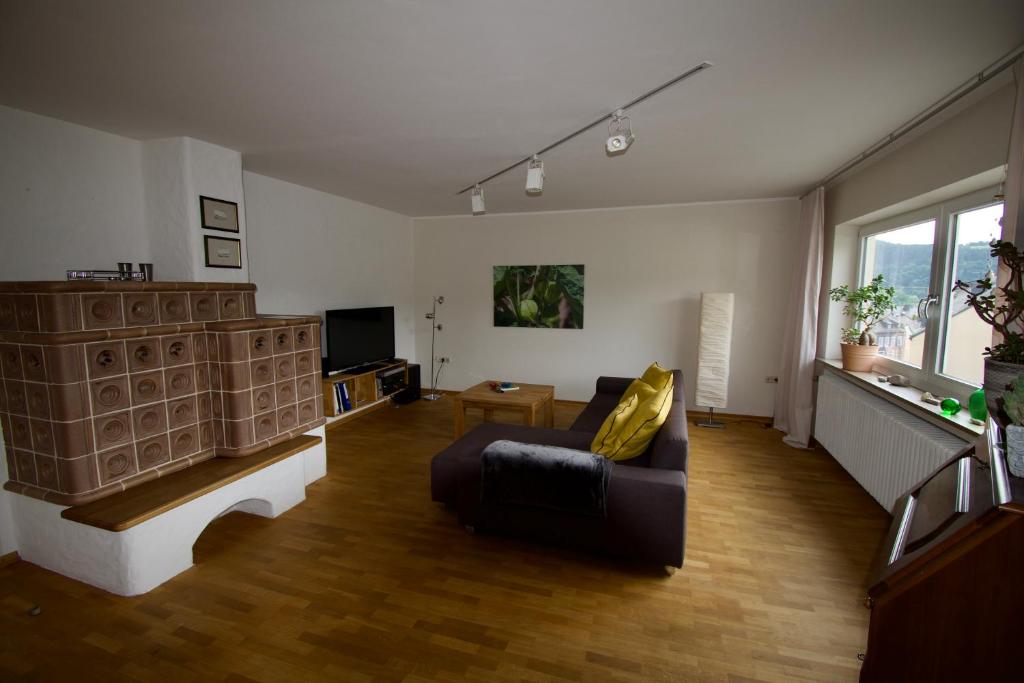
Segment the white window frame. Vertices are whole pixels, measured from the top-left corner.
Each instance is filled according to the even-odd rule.
[[[935,237],[933,246],[929,295],[938,298],[937,305],[929,306],[925,329],[925,344],[921,368],[880,355],[875,364],[890,374],[902,374],[908,376],[914,386],[941,396],[953,396],[963,400],[978,387],[940,371],[945,349],[951,291],[954,283],[953,260],[955,253],[953,246],[957,216],[962,212],[1003,203],[994,197],[999,188],[993,186],[866,225],[860,228],[858,242],[858,286],[865,283],[865,250],[866,238],[898,228],[910,226],[931,220],[935,220]]]

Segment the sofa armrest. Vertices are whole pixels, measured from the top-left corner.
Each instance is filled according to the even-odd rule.
[[[659,558],[664,564],[678,567],[682,566],[685,541],[685,530],[687,477],[683,471],[624,466],[617,465],[612,469],[608,493],[608,518],[615,526],[615,535],[629,540],[638,553]]]
[[[635,378],[621,377],[602,376],[597,379],[596,388],[596,393],[606,393],[621,396],[626,390]]]

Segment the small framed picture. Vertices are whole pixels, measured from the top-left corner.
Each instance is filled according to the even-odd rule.
[[[206,267],[220,268],[241,269],[241,240],[237,239],[208,236],[204,236],[205,262]]]
[[[239,229],[238,216],[238,203],[204,196],[200,196],[201,222],[203,229],[217,230],[238,233]]]

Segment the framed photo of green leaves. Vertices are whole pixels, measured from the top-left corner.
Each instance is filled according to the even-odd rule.
[[[494,327],[517,327],[582,329],[584,318],[584,265],[530,265],[526,266],[493,266]]]

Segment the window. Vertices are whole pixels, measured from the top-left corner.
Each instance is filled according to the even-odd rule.
[[[886,284],[896,288],[896,310],[873,329],[878,339],[881,365],[890,371],[910,375],[917,386],[936,392],[960,397],[982,382],[984,349],[991,344],[991,329],[967,306],[963,294],[951,291],[956,280],[975,281],[995,272],[997,265],[989,253],[989,242],[1001,236],[1002,202],[993,199],[995,188],[934,205],[861,228],[860,271],[862,285],[879,274],[884,275]]]

